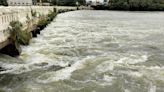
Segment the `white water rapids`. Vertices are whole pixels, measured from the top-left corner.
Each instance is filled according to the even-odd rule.
[[[103,11],[83,10],[81,11],[76,11],[59,14],[55,20],[45,28],[37,38],[32,39],[30,45],[23,47],[23,51],[20,57],[16,59],[5,55],[0,55],[0,66],[8,70],[0,72],[0,92],[164,92],[164,12],[136,12],[114,11]]]

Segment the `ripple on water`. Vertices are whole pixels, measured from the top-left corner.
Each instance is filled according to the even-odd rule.
[[[164,79],[163,54],[163,29],[164,23],[163,19],[164,13],[140,12],[100,11],[74,11],[76,12],[71,12],[60,14],[57,16],[56,20],[49,25],[44,29],[38,37],[31,40],[30,46],[23,47],[23,52],[19,59],[14,59],[10,57],[0,55],[0,67],[2,66],[8,70],[6,71],[0,71],[0,91],[5,89],[5,92],[74,92],[110,92],[133,92],[163,92]],[[1,85],[4,83],[6,85]]]

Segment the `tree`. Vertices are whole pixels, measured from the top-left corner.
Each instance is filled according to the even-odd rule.
[[[52,5],[56,5],[57,4],[57,0],[51,0]]]
[[[56,5],[57,4],[63,6],[61,5],[66,6],[75,6],[77,1],[78,1],[80,5],[85,5],[86,1],[84,0],[51,0],[52,5]]]
[[[0,0],[0,5],[7,6],[8,6],[7,0]]]
[[[110,9],[123,10],[164,10],[164,0],[110,0]]]

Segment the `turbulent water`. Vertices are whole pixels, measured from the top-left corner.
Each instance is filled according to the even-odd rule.
[[[0,55],[0,65],[7,70],[5,71],[1,70],[0,75],[0,92],[164,92],[164,12],[137,12],[103,11],[85,11],[76,11],[59,14],[55,20],[42,31],[40,35],[36,38],[32,39],[30,45],[23,47],[23,51],[20,57],[16,58],[12,58],[8,56],[4,55]]]

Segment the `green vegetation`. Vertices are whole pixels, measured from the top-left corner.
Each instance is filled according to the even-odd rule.
[[[41,30],[45,28],[47,25],[48,24],[52,21],[54,21],[52,20],[56,17],[57,13],[55,12],[50,11],[48,15],[46,16],[41,16],[39,22],[37,23],[37,27]]]
[[[22,30],[22,23],[21,23],[18,21],[14,21],[10,23],[11,28],[9,28],[11,34],[9,35],[11,35],[10,37],[11,39],[9,40],[13,40],[11,41],[17,45],[18,44],[24,45],[28,45],[31,38],[31,34],[25,30]]]
[[[37,16],[37,12],[32,10],[31,9],[31,13],[32,17],[36,17]]]
[[[10,32],[10,37],[9,38],[10,44],[5,47],[4,48],[0,50],[1,53],[9,55],[14,57],[15,56],[20,55],[21,50],[20,45],[21,30],[22,24],[21,23],[17,21],[14,21],[10,23],[10,27],[8,29]]]
[[[45,16],[41,16],[39,21],[38,22],[37,26],[40,30],[44,29],[49,22],[48,21],[47,17]]]
[[[54,5],[67,6],[76,6],[76,1],[78,1],[80,5],[85,5],[85,0],[51,0],[51,2],[48,1],[50,0],[42,0],[42,2],[48,2],[52,4],[50,5]],[[36,1],[39,2],[39,1],[40,0]]]
[[[7,0],[0,0],[0,5],[7,6],[8,6]]]
[[[55,12],[50,11],[48,15],[47,14],[48,19],[46,19],[50,22],[54,20],[53,19],[56,17],[57,13]],[[56,10],[55,9],[55,11],[56,11]]]
[[[48,15],[44,16],[46,15],[40,15],[39,20],[36,25],[35,23],[33,26],[32,35],[33,37],[37,37],[37,34],[40,34],[40,31],[44,29],[52,20],[53,22],[53,20],[56,16],[57,15],[56,10],[55,8],[54,11],[50,11]]]
[[[161,11],[164,10],[164,0],[110,0],[109,5],[110,3],[110,9],[121,10],[157,10]]]

